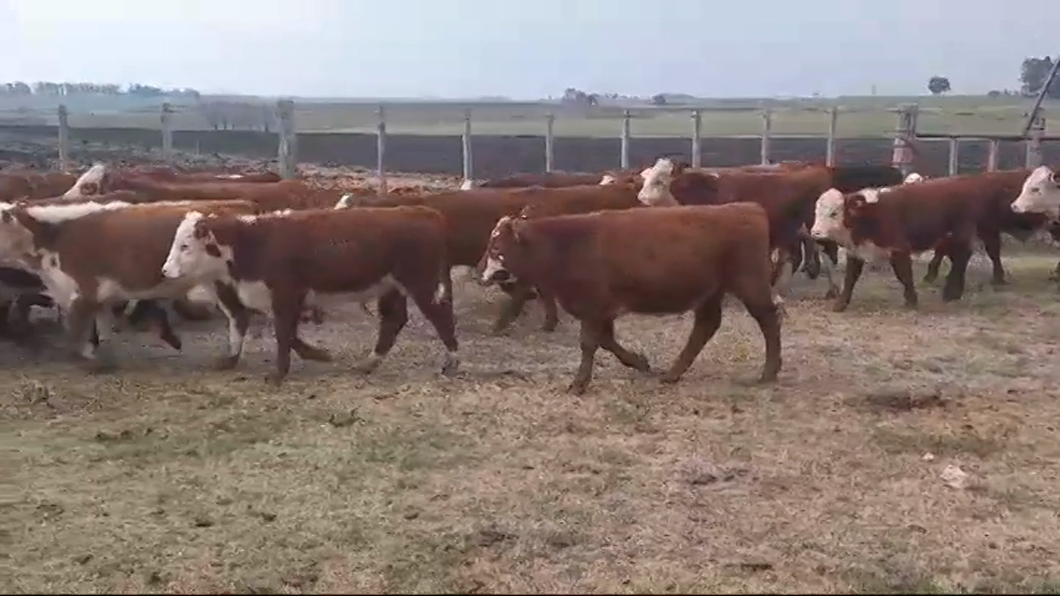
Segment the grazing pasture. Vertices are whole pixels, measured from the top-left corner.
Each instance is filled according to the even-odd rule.
[[[989,286],[989,267],[973,264],[964,300],[944,306],[937,288],[921,288],[920,311],[903,311],[900,290],[890,271],[866,271],[847,313],[833,314],[822,283],[798,277],[784,326],[784,368],[775,387],[744,384],[758,374],[764,348],[755,323],[733,300],[720,331],[680,383],[670,387],[641,376],[601,352],[593,385],[581,399],[563,393],[578,362],[577,328],[565,314],[555,334],[542,333],[537,304],[503,338],[489,335],[499,293],[456,278],[455,301],[463,369],[453,380],[438,376],[439,342],[416,310],[391,355],[370,378],[348,370],[373,345],[376,323],[354,303],[324,302],[329,318],[322,327],[305,327],[306,338],[334,351],[335,363],[296,363],[286,384],[277,390],[262,383],[274,357],[271,332],[251,343],[238,371],[212,372],[207,367],[224,348],[223,322],[182,323],[184,354],[176,354],[149,333],[122,333],[120,373],[92,377],[46,350],[32,357],[6,344],[0,352],[0,438],[6,483],[0,521],[9,549],[0,589],[6,592],[114,591],[131,592],[754,592],[930,592],[943,590],[1056,592],[1060,497],[1059,367],[1055,366],[1060,320],[1056,286],[1046,278],[1057,260],[1053,251],[1008,247],[1004,257],[1013,282],[1002,290]],[[620,319],[617,336],[661,369],[678,353],[692,320],[686,317]]]

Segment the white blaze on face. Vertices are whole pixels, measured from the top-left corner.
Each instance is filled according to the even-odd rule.
[[[666,158],[659,158],[653,166],[642,171],[641,176],[644,181],[643,185],[637,196],[638,200],[645,205],[652,206],[676,205],[677,201],[670,192],[670,186],[674,165],[672,161]]]
[[[838,189],[832,188],[821,195],[815,205],[815,218],[810,234],[815,239],[825,239],[832,240],[841,244],[847,244],[849,240],[849,232],[845,227],[843,221],[844,195]]]
[[[484,282],[489,282],[498,274],[503,271],[507,271],[504,265],[504,256],[496,249],[495,244],[501,233],[501,227],[510,223],[512,217],[506,216],[502,216],[498,221],[491,233],[487,247],[486,258],[486,264],[480,278]]]
[[[1012,212],[1021,213],[1044,213],[1054,215],[1060,210],[1060,181],[1058,181],[1054,172],[1046,166],[1039,166],[1031,172],[1023,184],[1020,193],[1011,205]]]
[[[94,194],[101,194],[102,191],[99,187],[103,180],[106,170],[105,164],[101,163],[96,163],[83,174],[78,179],[72,187],[61,196],[65,199],[75,199],[80,198]],[[95,191],[87,194],[84,191],[86,186],[94,187]]]
[[[204,238],[197,236],[197,227],[203,218],[203,213],[192,211],[187,213],[176,229],[169,253],[162,267],[162,273],[167,278],[173,279],[183,277],[205,281],[223,278],[227,272],[227,265],[224,252],[230,252],[217,245],[220,255],[212,255],[207,252],[207,244],[215,243],[211,233]]]

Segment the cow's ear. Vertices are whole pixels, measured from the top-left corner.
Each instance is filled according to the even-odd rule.
[[[855,194],[845,198],[845,202],[846,208],[851,214],[856,215],[864,210],[867,204],[865,197],[860,194]]]

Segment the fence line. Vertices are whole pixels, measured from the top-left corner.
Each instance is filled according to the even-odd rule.
[[[916,156],[918,142],[947,140],[949,147],[949,175],[957,175],[962,141],[989,141],[987,171],[997,171],[1001,141],[1023,142],[1025,146],[1024,164],[1029,169],[1042,164],[1042,142],[1060,140],[1060,137],[1045,136],[1046,122],[1040,111],[1032,121],[1028,135],[971,135],[918,133],[917,128],[919,109],[917,104],[907,104],[888,111],[896,113],[897,121],[894,133],[891,164],[906,174],[912,171]],[[297,177],[297,139],[294,101],[280,100],[276,103],[279,173],[284,179]],[[376,172],[381,192],[387,191],[386,153],[387,126],[385,105],[378,107]],[[474,179],[472,148],[473,120],[472,108],[464,109],[462,140],[462,173],[465,180]],[[70,130],[67,107],[61,104],[58,108],[58,151],[61,170],[68,171],[70,164]],[[169,164],[174,159],[172,118],[173,110],[169,103],[163,103],[160,114],[162,157]],[[834,165],[836,160],[836,146],[840,107],[831,107],[828,114],[827,128],[823,137],[827,165]],[[762,164],[771,163],[771,145],[773,138],[773,112],[767,107],[761,110],[760,159]],[[631,111],[624,109],[619,132],[620,145],[619,168],[630,169],[631,121]],[[691,162],[694,167],[701,166],[702,110],[691,108]],[[554,128],[555,115],[549,112],[544,119],[545,172],[555,172],[554,150],[555,144]]]

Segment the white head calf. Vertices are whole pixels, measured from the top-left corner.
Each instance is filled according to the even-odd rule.
[[[843,245],[848,245],[851,240],[850,232],[846,226],[844,219],[845,197],[842,192],[835,188],[831,188],[822,194],[816,202],[814,222],[810,234],[815,240],[831,240]]]
[[[1060,211],[1060,182],[1057,178],[1056,173],[1046,166],[1040,166],[1033,170],[1024,182],[1020,194],[1011,205],[1012,211],[1018,213],[1044,213],[1055,214]]]
[[[674,164],[669,158],[659,158],[653,166],[642,171],[641,176],[644,181],[641,189],[638,193],[637,197],[640,202],[649,206],[668,206],[679,205],[671,193],[670,188],[674,172]]]
[[[516,245],[524,241],[521,230],[526,221],[523,216],[515,218],[508,216],[503,216],[498,221],[490,236],[487,247],[479,266],[480,273],[479,282],[484,285],[500,282],[514,281],[516,277],[514,273],[508,269],[509,254]]]
[[[600,186],[608,185],[612,185],[616,183],[617,179],[613,175],[609,174],[604,174],[599,184]]]
[[[218,243],[213,233],[205,225],[208,219],[199,211],[192,211],[187,213],[177,228],[169,253],[162,267],[162,273],[167,278],[187,278],[208,281],[225,278],[228,274],[228,263],[232,257],[232,248]]]

